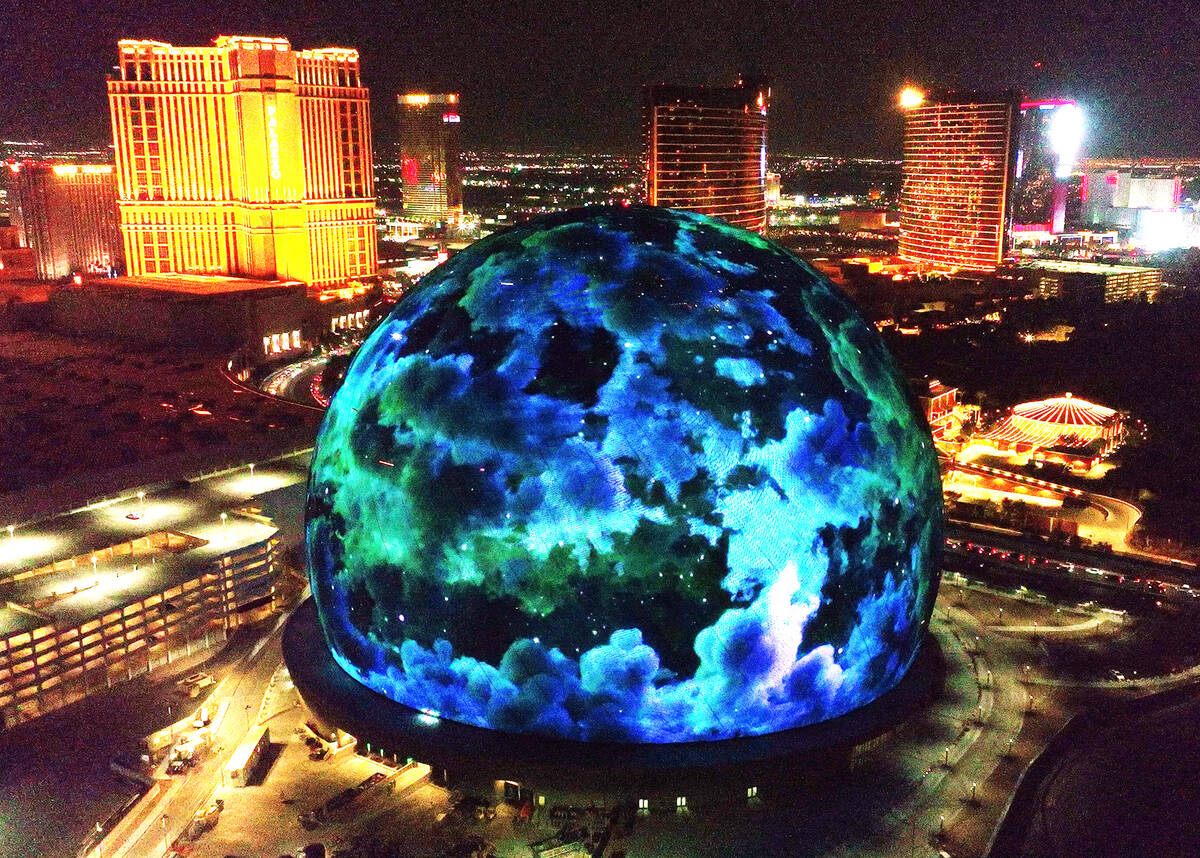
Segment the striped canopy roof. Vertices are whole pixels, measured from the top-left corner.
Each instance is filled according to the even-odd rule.
[[[1068,395],[1019,404],[999,425],[978,437],[1002,444],[1026,444],[1039,448],[1056,446],[1085,447],[1103,434],[1107,438],[1113,430],[1104,428],[1118,412],[1114,410]]]
[[[1073,396],[1069,393],[1063,396],[1019,404],[1012,409],[1012,416],[1062,426],[1066,431],[1072,428],[1101,426],[1108,421],[1116,414],[1114,410]]]

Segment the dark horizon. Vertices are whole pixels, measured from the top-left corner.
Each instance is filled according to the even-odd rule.
[[[654,83],[732,85],[741,71],[760,68],[772,83],[771,150],[777,152],[895,158],[900,154],[902,119],[894,98],[905,84],[958,89],[1022,88],[1032,96],[1078,99],[1089,121],[1084,157],[1185,157],[1200,154],[1199,37],[1186,26],[1187,4],[1169,1],[1139,12],[1107,0],[1070,12],[1023,0],[982,9],[949,7],[926,0],[904,5],[861,2],[799,12],[764,2],[733,4],[701,0],[656,4],[617,2],[546,11],[543,5],[522,0],[485,12],[470,3],[418,0],[404,5],[368,0],[323,8],[302,5],[267,8],[241,0],[201,8],[173,0],[148,0],[134,8],[50,0],[33,13],[4,0],[6,25],[0,36],[0,65],[8,92],[0,104],[0,139],[40,139],[56,145],[105,142],[109,134],[104,79],[117,59],[116,42],[122,38],[151,38],[181,45],[208,45],[218,34],[282,35],[301,48],[335,45],[358,48],[372,100],[377,145],[394,140],[394,95],[409,88],[461,92],[464,142],[468,148],[521,151],[638,151],[641,86]]]

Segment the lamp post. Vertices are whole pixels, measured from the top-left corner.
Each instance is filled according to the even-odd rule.
[[[227,513],[223,512],[220,515],[222,530],[223,535],[227,538],[228,534],[227,527]]]
[[[145,491],[138,491],[137,494],[139,502],[139,507],[143,507],[144,503]]]
[[[7,530],[9,535],[11,541],[14,537],[15,526],[11,524],[7,526]]]
[[[249,732],[250,728],[250,712],[252,708],[251,704],[247,704],[244,708],[245,715],[246,721],[246,731]]]
[[[163,834],[163,855],[165,856],[169,855],[169,847],[167,826],[168,824],[168,815],[164,813],[161,817],[161,823]]]
[[[249,468],[250,475],[253,479],[255,466],[254,463],[250,463]]]

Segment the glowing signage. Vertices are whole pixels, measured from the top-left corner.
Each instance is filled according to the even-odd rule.
[[[112,165],[81,165],[57,164],[52,167],[54,174],[62,176],[73,175],[89,175],[108,174],[112,173],[113,169]]]
[[[450,123],[459,123],[460,119],[459,115],[455,113],[444,113],[442,117],[443,122]]]
[[[403,98],[404,103],[408,105],[419,106],[428,105],[431,101],[431,96],[428,94],[405,94]]]
[[[277,110],[275,104],[266,104],[266,122],[269,168],[271,178],[277,181],[281,179],[280,145],[278,135],[278,129]]]

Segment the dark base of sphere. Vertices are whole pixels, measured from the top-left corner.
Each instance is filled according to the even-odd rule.
[[[542,794],[577,795],[595,793],[626,800],[649,794],[718,793],[731,790],[745,798],[747,785],[778,784],[790,788],[820,783],[849,770],[855,750],[894,729],[941,690],[942,658],[935,639],[927,634],[918,656],[901,682],[891,691],[855,711],[829,721],[765,735],[706,742],[651,744],[590,743],[483,729],[432,716],[396,702],[360,684],[334,661],[322,633],[313,601],[308,598],[289,619],[284,628],[283,655],[294,685],[313,714],[328,727],[336,727],[357,737],[359,745],[402,760],[409,757],[434,767],[436,776],[461,785],[464,779],[483,786],[503,781],[519,782]]]

